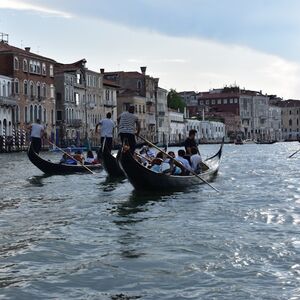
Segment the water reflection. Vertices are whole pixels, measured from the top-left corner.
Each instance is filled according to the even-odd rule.
[[[32,176],[28,178],[27,177],[27,181],[32,185],[35,186],[40,187],[44,186],[44,184],[43,180],[47,178],[51,177],[51,175],[45,174],[41,175]]]
[[[126,179],[122,178],[116,178],[106,177],[106,179],[102,182],[99,185],[101,190],[105,191],[106,192],[113,191],[121,184],[127,181]]]

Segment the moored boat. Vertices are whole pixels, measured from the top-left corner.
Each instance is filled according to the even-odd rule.
[[[109,176],[109,177],[116,178],[121,177],[125,177],[125,175],[121,168],[120,167],[117,161],[117,158],[113,156],[109,150],[107,148],[105,146],[102,152],[102,163],[105,170]]]
[[[130,183],[133,185],[136,190],[151,190],[155,191],[178,190],[182,190],[192,186],[198,185],[203,183],[199,178],[193,175],[191,176],[187,176],[169,175],[160,173],[156,173],[144,166],[140,163],[133,157],[129,151],[125,151],[123,150],[120,154],[118,161]],[[206,181],[211,181],[217,174],[219,167],[222,153],[223,143],[218,152],[213,156],[209,158],[204,161],[208,168],[208,170],[198,175]]]
[[[39,169],[46,174],[53,175],[59,174],[60,175],[85,172],[83,173],[89,172],[88,168],[92,171],[103,169],[101,164],[89,165],[86,166],[87,168],[81,165],[71,165],[60,163],[55,163],[48,160],[46,160],[39,156],[33,149],[33,147],[29,146],[27,154],[29,159],[31,162],[33,164]]]

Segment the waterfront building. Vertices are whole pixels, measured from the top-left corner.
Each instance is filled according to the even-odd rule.
[[[225,124],[221,122],[200,120],[194,119],[185,119],[185,125],[186,135],[187,137],[189,130],[193,129],[197,130],[196,136],[196,140],[200,143],[219,142],[221,142],[223,137],[225,137]]]
[[[46,128],[48,135],[55,132],[55,100],[54,77],[54,60],[31,52],[30,47],[26,47],[25,50],[9,45],[7,39],[0,40],[0,74],[12,78],[12,97],[16,100],[16,105],[12,108],[14,117],[14,125],[15,129],[21,128],[25,129],[27,125],[39,118]]]
[[[117,97],[117,112],[119,116],[129,105],[135,105],[135,112],[141,120],[141,134],[144,134],[149,140],[157,141],[157,111],[156,107],[157,103],[157,97],[158,83],[159,79],[146,75],[146,67],[141,67],[141,72],[124,72],[126,71],[108,72],[104,72],[104,78],[114,82],[120,87]]]
[[[13,128],[15,124],[15,108],[17,104],[17,103],[16,99],[12,96],[12,92],[13,80],[12,78],[6,76],[0,75],[0,136],[5,137],[7,137],[12,135]]]
[[[169,133],[169,143],[171,144],[175,144],[183,142],[185,140],[186,136],[185,124],[184,119],[184,114],[179,112],[178,111],[169,109],[168,113],[169,115],[169,122],[170,128]]]
[[[282,138],[285,140],[289,141],[300,140],[300,100],[296,100],[290,99],[291,100],[280,101],[276,104],[281,108],[282,124]]]
[[[168,110],[167,97],[168,91],[165,89],[158,87],[157,92],[157,135],[158,139],[156,140],[160,143],[165,144],[169,139],[169,129],[170,131],[169,118]]]
[[[179,92],[178,94],[184,102],[185,103],[187,107],[193,107],[198,105],[197,94],[195,91],[182,91],[184,92]]]
[[[283,139],[282,132],[282,115],[281,117],[282,112],[281,108],[277,106],[271,105],[269,107],[269,140],[272,141],[280,141]]]
[[[87,139],[92,139],[95,143],[99,143],[99,135],[96,135],[94,131],[96,125],[105,113],[103,98],[104,89],[103,86],[103,74],[89,70],[86,66],[86,59],[82,59],[78,61],[70,64],[56,63],[55,81],[57,100],[57,124],[59,125],[58,134],[60,143],[73,144],[78,144],[82,143]]]

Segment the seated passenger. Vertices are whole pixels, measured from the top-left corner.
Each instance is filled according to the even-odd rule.
[[[154,157],[155,159],[155,154],[151,149],[150,150],[148,146],[143,146],[139,153],[141,155],[140,157],[142,161],[142,162],[144,165],[147,164],[147,161],[152,160]]]
[[[198,154],[198,149],[196,147],[192,147],[191,150],[191,154],[192,154],[190,158],[191,166],[193,171],[197,173],[200,173],[201,171],[201,167],[202,159],[199,153]]]
[[[180,162],[181,164],[178,165],[180,169],[181,167],[182,172],[181,175],[189,175],[189,171],[191,171],[192,170],[188,160],[184,158],[185,154],[185,151],[183,150],[178,150],[178,155],[176,159],[176,161]]]
[[[84,158],[82,154],[81,150],[77,150],[73,156],[73,158],[77,161],[81,163],[83,162]]]
[[[95,159],[92,151],[90,150],[88,150],[86,160],[85,158],[84,164],[88,165],[95,164]]]
[[[158,152],[155,158],[151,161],[151,165],[150,170],[157,173],[161,173],[161,166],[163,162],[163,154],[162,152]]]
[[[67,148],[65,153],[63,155],[60,161],[60,163],[64,164],[68,164],[75,165],[77,164],[76,160],[74,160],[71,156],[71,149],[69,148]]]
[[[169,151],[168,154],[168,155],[172,157],[174,159],[169,158],[165,159],[164,163],[168,163],[170,167],[170,174],[175,175],[180,175],[182,172],[180,168],[174,164],[175,154],[173,151]],[[167,171],[163,173],[168,173]]]

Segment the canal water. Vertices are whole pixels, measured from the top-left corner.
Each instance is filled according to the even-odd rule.
[[[137,194],[126,180],[119,182],[108,182],[104,171],[94,175],[45,176],[27,160],[26,153],[0,154],[0,299],[197,299],[300,299],[300,153],[292,159],[286,158],[300,147],[300,143],[279,143],[272,145],[225,145],[221,169],[213,185],[220,190],[221,194],[203,185],[193,187],[184,192],[159,194],[155,193]],[[218,145],[202,145],[201,152],[204,157],[216,153]],[[42,153],[45,157],[59,160],[59,154]]]

